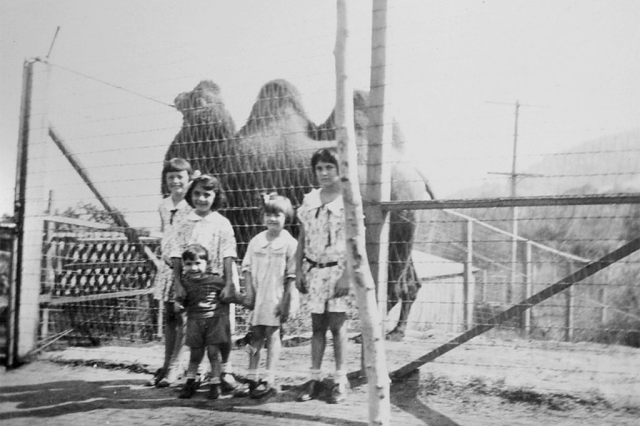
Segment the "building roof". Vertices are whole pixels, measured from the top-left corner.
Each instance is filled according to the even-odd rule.
[[[420,251],[414,249],[412,256],[417,275],[422,280],[429,280],[442,277],[456,275],[462,275],[464,271],[464,264]],[[472,272],[479,271],[478,267],[472,267]]]

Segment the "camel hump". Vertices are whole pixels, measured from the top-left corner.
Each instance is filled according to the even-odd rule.
[[[258,94],[257,99],[253,106],[249,117],[244,127],[240,130],[239,135],[245,135],[254,133],[260,129],[270,125],[275,122],[284,121],[296,115],[308,124],[309,129],[315,127],[309,118],[302,103],[301,96],[297,88],[291,83],[283,79],[275,79],[263,85]]]
[[[353,95],[354,107],[354,122],[356,133],[359,136],[363,135],[367,128],[369,123],[368,113],[369,101],[369,92],[362,90],[355,90]],[[335,108],[324,123],[317,126],[310,132],[310,136],[316,140],[336,140],[335,127]]]

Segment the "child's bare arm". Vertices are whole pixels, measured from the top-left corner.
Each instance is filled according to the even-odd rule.
[[[253,288],[252,276],[251,272],[247,269],[244,273],[244,279],[246,294],[244,301],[244,306],[249,309],[253,310],[255,306],[255,298],[256,296],[254,286]]]
[[[281,305],[277,308],[279,312],[275,312],[277,317],[279,313],[281,323],[288,321],[291,309],[291,301],[293,288],[296,281],[294,277],[289,277],[285,279],[284,288],[283,299],[282,297]]]
[[[301,293],[306,294],[308,291],[303,269],[303,263],[305,248],[305,233],[304,228],[301,223],[299,227],[299,232],[298,243],[296,253],[296,276],[295,283],[296,287]]]
[[[337,298],[348,295],[350,288],[350,283],[347,268],[345,268],[343,274],[340,278],[336,284],[334,292],[334,297]]]
[[[173,271],[174,291],[175,297],[179,299],[183,299],[187,296],[181,282],[182,266],[182,262],[180,258],[172,258],[173,267],[172,271]]]
[[[225,257],[223,260],[223,273],[225,281],[225,286],[222,291],[221,296],[222,300],[232,303],[236,300],[236,290],[233,278],[232,268],[236,267],[235,266],[234,257]]]

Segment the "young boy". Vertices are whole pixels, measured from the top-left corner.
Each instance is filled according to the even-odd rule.
[[[203,358],[206,350],[211,366],[212,376],[209,399],[218,399],[221,394],[221,359],[220,346],[231,341],[229,314],[229,305],[221,301],[221,293],[225,286],[225,280],[220,276],[207,271],[209,260],[209,253],[202,245],[194,244],[188,246],[182,254],[183,272],[182,286],[183,290],[182,294],[176,296],[176,310],[186,309],[187,317],[187,328],[185,345],[190,348],[190,357],[187,375],[187,380],[178,398],[191,398],[197,390],[196,376],[198,371],[198,367]]]
[[[184,290],[181,285],[182,275],[182,262],[181,255],[189,244],[200,244],[206,249],[209,255],[208,262],[209,270],[218,275],[225,281],[226,286],[222,293],[224,300],[230,302],[234,300],[239,286],[238,271],[234,261],[237,255],[235,238],[232,226],[228,219],[217,211],[226,204],[226,197],[220,181],[211,175],[205,174],[193,179],[185,197],[192,210],[171,234],[168,244],[170,256],[173,264],[174,284],[176,295],[181,295]],[[222,392],[229,393],[234,391],[238,385],[232,373],[231,354],[231,343],[220,343],[222,359],[221,376]]]

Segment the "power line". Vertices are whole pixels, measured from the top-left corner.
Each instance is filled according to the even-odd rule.
[[[158,100],[150,97],[128,89],[118,85],[81,73],[62,66],[50,63],[50,65],[66,71],[83,77],[87,79],[91,80],[107,85],[134,95],[171,108],[175,108],[175,106]]]

